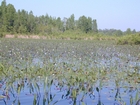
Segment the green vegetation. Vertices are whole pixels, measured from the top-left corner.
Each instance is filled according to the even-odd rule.
[[[5,36],[5,34],[4,33],[0,33],[0,38],[6,37]]]
[[[49,16],[48,14],[37,17],[38,16],[34,16],[32,11],[28,12],[24,10],[20,10],[16,11],[16,10],[12,4],[6,4],[6,0],[4,0],[1,2],[0,9],[0,31],[3,32],[14,34],[35,34],[40,35],[38,34],[45,35],[50,35],[58,33],[59,34],[66,31],[66,30],[70,30],[73,31],[78,30],[84,33],[95,32],[95,34],[98,30],[97,29],[97,24],[95,19],[93,19],[90,17],[81,16],[79,19],[80,20],[75,20],[75,17],[73,13],[69,18],[64,17],[64,19],[61,19],[59,16],[58,18]]]
[[[26,98],[26,103],[35,105],[40,103],[44,105],[57,104],[55,105],[65,104],[71,103],[74,105],[81,104],[85,105],[98,104],[113,103],[111,104],[134,105],[139,102],[140,94],[139,86],[140,88],[140,75],[139,77],[140,69],[140,51],[139,46],[133,45],[135,46],[125,45],[123,46],[114,44],[114,41],[100,41],[68,40],[60,40],[26,39],[6,39],[4,38],[0,40],[0,99],[5,101],[0,101],[0,105],[1,104],[11,101],[11,104],[16,104],[21,103],[25,100],[24,95]],[[29,96],[31,98],[28,100]]]
[[[133,34],[137,34],[136,30],[134,29],[132,30],[129,28],[125,31],[124,32],[120,30],[114,29],[103,29],[105,30],[98,29],[98,27],[97,20],[90,17],[82,16],[78,18],[80,19],[75,20],[75,17],[73,13],[70,17],[65,17],[62,19],[59,17],[53,17],[48,15],[48,14],[40,16],[34,16],[33,12],[32,11],[28,12],[23,9],[21,10],[16,10],[13,4],[6,4],[6,0],[4,0],[1,2],[0,9],[0,37],[5,37],[6,34],[11,34],[16,36],[14,37],[18,38],[19,35],[34,36],[32,35],[44,36],[48,39],[71,39],[82,40],[86,40],[90,39],[90,40],[94,39],[101,40],[108,40],[112,39],[113,40],[117,40],[119,36],[127,36]],[[124,37],[123,38],[119,40],[118,44],[123,44],[126,42],[123,42]],[[135,44],[139,44],[139,42],[135,42],[133,38],[131,41],[131,43]],[[128,39],[128,45],[130,41]]]
[[[140,34],[136,34],[132,35],[129,35],[121,37],[118,41],[117,44],[122,44],[120,45],[128,44],[132,44],[130,45],[135,44],[136,45],[140,44]]]
[[[120,30],[112,29],[106,29],[102,30],[98,28],[97,20],[90,17],[82,16],[75,20],[75,17],[73,13],[69,18],[64,17],[63,19],[50,16],[48,14],[40,16],[34,16],[32,11],[28,12],[24,10],[16,10],[12,4],[6,4],[6,0],[2,0],[0,7],[0,104],[11,105],[21,105],[25,99],[28,105],[56,105],[54,104],[60,105],[64,104],[83,105],[89,105],[93,104],[100,105],[108,103],[120,105],[139,105],[140,101],[140,49],[138,45],[140,42],[140,33],[135,30],[136,29],[132,30],[129,28],[124,32]],[[12,39],[2,38],[7,36],[5,35],[13,35]]]

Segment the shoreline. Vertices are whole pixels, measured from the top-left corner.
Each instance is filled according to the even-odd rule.
[[[75,36],[71,37],[67,36],[50,36],[36,35],[14,35],[8,34],[3,37],[4,38],[12,38],[27,39],[46,39],[50,40],[48,39],[52,40],[50,39],[57,40],[61,39],[64,40],[96,40],[100,41],[105,40],[116,40],[115,36],[114,38],[112,37],[107,37],[93,36],[86,36],[88,37],[82,36]]]
[[[34,35],[11,35],[7,34],[7,36],[6,34],[4,38],[16,38],[29,39],[46,39],[48,38],[44,36]]]

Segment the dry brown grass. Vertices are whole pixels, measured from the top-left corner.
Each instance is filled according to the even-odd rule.
[[[8,35],[10,34],[6,35],[5,34],[5,38],[17,38],[30,39],[46,39],[48,38],[44,36],[34,35],[16,35],[18,36],[14,35]]]

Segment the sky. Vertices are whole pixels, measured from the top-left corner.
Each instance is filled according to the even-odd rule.
[[[98,29],[119,29],[123,31],[124,31],[128,28],[131,28],[131,30],[135,29],[136,31],[140,31],[140,0],[6,0],[7,4],[13,4],[16,10],[20,9],[21,10],[23,9],[29,12],[32,11],[35,16],[39,16],[48,14],[49,15],[53,17],[61,17],[62,20],[64,17],[69,18],[73,13],[74,15],[76,20],[81,16],[91,17],[93,19],[97,19]],[[3,1],[1,0],[0,0],[1,2]]]

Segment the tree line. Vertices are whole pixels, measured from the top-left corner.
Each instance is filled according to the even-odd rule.
[[[45,34],[50,34],[54,33],[63,32],[67,30],[80,30],[86,33],[91,32],[98,32],[97,28],[97,24],[96,20],[94,20],[90,17],[82,16],[77,20],[76,21],[73,13],[69,18],[67,18],[61,19],[60,17],[56,18],[57,17],[52,17],[47,14],[44,16],[45,15],[39,16],[34,16],[32,11],[28,12],[23,9],[24,10],[20,10],[16,11],[15,7],[11,4],[6,5],[6,0],[4,0],[1,2],[0,9],[0,31],[2,32],[19,33],[23,33],[40,34],[38,33]]]
[[[35,16],[32,11],[28,12],[23,9],[21,10],[16,10],[14,6],[14,5],[6,3],[6,0],[4,0],[1,2],[0,9],[0,32],[2,32],[14,34],[38,34],[47,35],[64,32],[68,30],[73,31],[81,31],[85,33],[94,33],[94,34],[98,33],[112,35],[123,35],[124,33],[128,33],[128,34],[137,32],[134,29],[132,32],[130,28],[128,28],[126,32],[122,32],[121,30],[112,29],[108,29],[102,30],[100,29],[98,30],[97,20],[90,17],[82,16],[77,20],[75,20],[75,17],[73,13],[69,18],[64,17],[62,20],[60,17],[54,17],[48,15],[48,14],[40,16]]]

